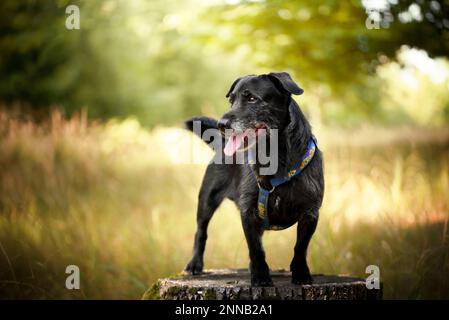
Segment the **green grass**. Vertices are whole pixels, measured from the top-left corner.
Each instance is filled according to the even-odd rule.
[[[191,152],[187,144],[193,137],[183,130],[158,128],[150,132],[143,129],[133,120],[100,124],[87,123],[83,116],[64,121],[56,112],[50,120],[38,125],[1,112],[0,117],[0,298],[137,299],[159,278],[178,273],[189,260],[193,241],[197,195],[205,165],[183,164],[178,160]],[[350,140],[343,134],[319,129],[320,144],[325,154],[326,193],[318,228],[309,248],[309,259],[313,273],[364,275],[366,266],[373,264],[380,266],[385,298],[449,298],[449,242],[448,238],[449,200],[449,149],[445,133],[424,133],[413,131],[413,138],[396,132],[387,134],[357,133],[357,142],[339,143]],[[205,258],[205,268],[244,267],[248,266],[248,254],[237,210],[231,202],[225,200],[211,222]],[[267,233],[263,238],[270,268],[288,268],[293,251],[296,231],[294,227],[284,231]],[[65,267],[72,264],[79,265],[81,272],[81,291],[65,289]],[[204,146],[202,159],[207,159],[209,150]]]

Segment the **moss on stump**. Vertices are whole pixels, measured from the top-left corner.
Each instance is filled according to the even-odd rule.
[[[271,271],[274,287],[251,287],[250,282],[250,275],[248,270],[238,269],[219,269],[217,270],[208,270],[200,275],[193,276],[189,275],[178,276],[174,278],[159,279],[144,295],[142,299],[183,300],[258,300],[262,299],[295,300],[357,300],[382,299],[382,289],[366,289],[365,279],[345,276],[337,276],[317,275],[313,276],[313,283],[305,285],[295,285],[291,283],[291,273],[286,271]]]

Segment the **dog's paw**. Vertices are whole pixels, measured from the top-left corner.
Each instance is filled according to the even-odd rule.
[[[304,274],[296,275],[294,274],[292,277],[292,283],[295,284],[299,285],[304,284],[311,284],[313,281],[313,279],[310,273],[302,273]]]
[[[270,276],[265,276],[267,277],[256,277],[251,279],[251,286],[258,287],[264,287],[273,286],[273,284],[272,280]]]
[[[193,258],[192,259],[187,265],[184,270],[187,273],[193,275],[197,275],[202,273],[203,269],[203,263],[197,259]]]
[[[311,275],[308,267],[306,263],[300,264],[294,262],[293,260],[290,266],[290,269],[292,273],[292,283],[300,285],[301,284],[310,284],[314,281]]]

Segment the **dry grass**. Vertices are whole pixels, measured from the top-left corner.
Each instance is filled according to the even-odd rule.
[[[183,130],[161,128],[150,131],[141,128],[135,120],[90,123],[82,116],[65,120],[56,112],[49,120],[38,125],[3,112],[0,116],[0,298],[139,298],[154,279],[180,272],[190,257],[195,226],[195,213],[197,194],[205,164],[184,164],[185,155],[207,160],[209,150]],[[323,129],[317,134],[325,154],[326,174],[326,195],[317,232],[312,241],[309,254],[313,272],[348,274],[363,276],[367,265],[375,264],[380,267],[382,280],[385,284],[385,296],[389,298],[449,298],[449,249],[448,228],[449,206],[449,152],[447,131],[407,131],[411,135],[371,129],[351,135]],[[232,202],[224,202],[211,223],[206,254],[206,267],[244,267],[248,265],[247,251],[237,212]],[[272,268],[287,268],[291,259],[295,236],[295,227],[281,232],[269,232],[264,239],[269,263]],[[65,290],[65,266],[77,264],[81,270],[81,291]],[[202,148],[200,153],[191,151],[192,140]]]

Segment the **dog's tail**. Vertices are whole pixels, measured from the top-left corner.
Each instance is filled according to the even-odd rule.
[[[211,142],[218,142],[214,140],[214,136],[218,136],[218,130],[216,135],[210,135],[204,134],[206,130],[211,129],[219,130],[218,129],[217,124],[217,120],[209,117],[199,116],[195,116],[185,121],[184,123],[187,130],[191,131],[197,135],[212,148]],[[221,140],[222,145],[224,145],[224,139],[220,134]],[[198,127],[194,126],[194,121],[200,124]],[[197,127],[200,130],[196,130]]]

